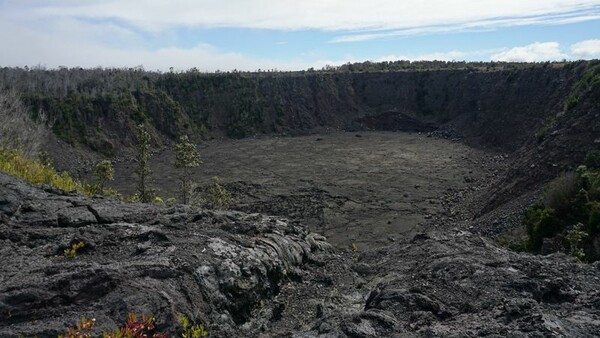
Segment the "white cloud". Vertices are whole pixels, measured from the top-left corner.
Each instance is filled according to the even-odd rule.
[[[475,31],[487,31],[504,27],[538,25],[551,25],[570,24],[580,22],[600,19],[600,9],[595,8],[585,11],[581,11],[535,16],[496,18],[470,21],[461,23],[418,27],[406,28],[395,30],[383,30],[342,35],[334,38],[329,42],[335,43],[356,42],[393,37],[411,36],[429,34],[456,32]]]
[[[593,40],[587,40],[576,43],[571,46],[571,53],[574,58],[587,59],[600,58],[600,39],[595,39]]]
[[[477,0],[439,0],[417,1],[378,0],[362,1],[332,0],[173,0],[119,0],[85,1],[64,0],[46,1],[38,0],[24,1],[8,0],[18,15],[44,17],[74,17],[96,19],[116,19],[148,31],[157,31],[172,27],[186,26],[207,27],[231,27],[294,30],[303,29],[338,30],[407,29],[429,27],[434,28],[439,25],[457,25],[475,22],[485,23],[508,19],[513,24],[522,24],[550,16],[554,20],[562,20],[560,16],[566,14],[572,20],[589,16],[593,13],[598,14],[598,9],[593,7],[600,5],[600,0],[497,0],[492,2]]]
[[[497,61],[520,62],[537,62],[558,60],[567,59],[568,55],[562,53],[559,42],[545,42],[543,43],[537,42],[526,46],[514,47],[499,53],[491,55],[491,60]]]
[[[63,23],[61,27],[54,27],[48,32],[23,28],[18,29],[9,22],[0,21],[0,41],[12,48],[4,48],[0,54],[0,65],[24,66],[43,65],[51,68],[55,68],[62,65],[69,66],[94,67],[98,66],[111,67],[132,67],[142,64],[148,69],[157,69],[166,70],[172,66],[178,69],[184,69],[195,67],[204,70],[228,69],[231,65],[239,65],[238,68],[256,67],[264,65],[258,60],[254,60],[235,53],[224,53],[208,45],[200,45],[187,49],[166,47],[155,50],[150,50],[135,42],[139,38],[130,36],[130,32],[121,32],[117,30],[109,32],[114,39],[122,41],[117,45],[127,45],[126,49],[119,46],[110,46],[102,43],[103,37],[98,37],[88,25],[67,24]]]
[[[111,25],[98,27],[98,23],[83,22],[76,20],[62,20],[58,22],[49,22],[41,28],[23,25],[19,22],[4,20],[0,13],[0,41],[6,46],[11,46],[0,50],[0,66],[29,66],[42,65],[52,69],[60,66],[93,68],[97,66],[110,67],[132,67],[143,65],[145,69],[167,71],[171,66],[178,70],[185,70],[195,67],[202,71],[229,70],[236,69],[250,71],[259,69],[298,70],[310,68],[320,68],[328,64],[341,64],[355,61],[354,59],[332,60],[323,58],[318,55],[303,55],[287,60],[253,57],[239,53],[224,51],[208,44],[200,44],[187,48],[167,46],[154,49],[147,46],[140,35],[126,29]]]

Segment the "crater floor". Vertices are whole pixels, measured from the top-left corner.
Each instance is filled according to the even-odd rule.
[[[456,223],[466,218],[450,202],[478,189],[479,185],[489,180],[495,172],[495,156],[454,141],[429,137],[423,134],[382,132],[340,133],[294,137],[272,137],[212,141],[199,145],[203,163],[194,173],[194,179],[200,184],[208,184],[212,176],[218,176],[236,198],[233,209],[288,217],[325,235],[336,246],[347,246],[355,243],[362,249],[381,246],[433,226],[432,222],[445,219]],[[173,168],[174,156],[172,150],[164,150],[153,158],[154,182],[163,197],[177,196],[177,171]],[[114,185],[128,193],[134,192],[136,179],[133,173],[134,164],[128,160],[116,164],[117,177]]]

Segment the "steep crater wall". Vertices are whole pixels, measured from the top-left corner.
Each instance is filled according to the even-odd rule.
[[[296,134],[332,130],[357,130],[366,129],[404,131],[431,131],[439,129],[446,135],[464,139],[471,144],[513,150],[526,141],[533,131],[542,126],[544,119],[562,110],[566,94],[588,65],[582,62],[563,65],[541,64],[507,70],[452,70],[355,73],[328,72],[203,74],[194,72],[166,74],[121,70],[89,70],[29,71],[7,68],[0,70],[0,82],[5,87],[13,86],[24,92],[24,99],[35,113],[45,111],[54,123],[54,131],[59,137],[72,143],[83,143],[95,150],[110,154],[121,145],[131,145],[134,125],[147,120],[155,129],[155,139],[171,139],[181,134],[195,135],[198,139],[214,136],[245,137],[257,134]]]

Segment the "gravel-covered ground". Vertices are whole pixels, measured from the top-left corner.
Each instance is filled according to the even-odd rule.
[[[236,140],[211,141],[198,145],[204,163],[193,173],[198,184],[207,184],[212,176],[219,176],[235,198],[234,209],[288,217],[324,234],[335,245],[347,247],[354,243],[364,249],[383,245],[423,230],[439,220],[457,223],[470,218],[452,205],[479,190],[493,179],[505,161],[500,154],[490,154],[447,139],[438,139],[415,133],[368,132],[354,133],[347,132],[295,137],[270,137]],[[154,183],[163,197],[177,196],[177,173],[173,166],[173,151],[163,150],[152,160]],[[116,164],[116,179],[113,185],[125,193],[133,193],[135,186],[134,164],[126,158]]]

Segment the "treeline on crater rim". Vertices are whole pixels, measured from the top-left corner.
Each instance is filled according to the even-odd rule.
[[[109,143],[116,137],[106,134],[107,125],[127,132],[120,133],[134,135],[135,125],[148,121],[163,134],[175,140],[178,135],[187,134],[195,137],[194,141],[211,137],[210,129],[217,125],[222,126],[223,131],[228,137],[241,138],[260,133],[283,131],[285,113],[294,109],[298,102],[291,102],[283,96],[290,90],[287,78],[302,79],[319,91],[340,81],[349,81],[343,78],[344,74],[391,72],[449,71],[480,72],[505,71],[508,75],[523,69],[570,67],[579,67],[589,62],[519,63],[489,62],[400,61],[390,62],[367,62],[328,66],[318,70],[293,71],[285,72],[272,70],[249,72],[239,71],[204,73],[195,68],[178,72],[161,72],[145,71],[142,67],[128,68],[100,68],[88,69],[63,67],[50,71],[43,67],[23,68],[0,68],[0,89],[13,87],[21,92],[23,100],[31,109],[33,113],[44,112],[55,122],[52,129],[57,136],[70,143],[86,144],[94,150],[109,154],[114,150]]]

